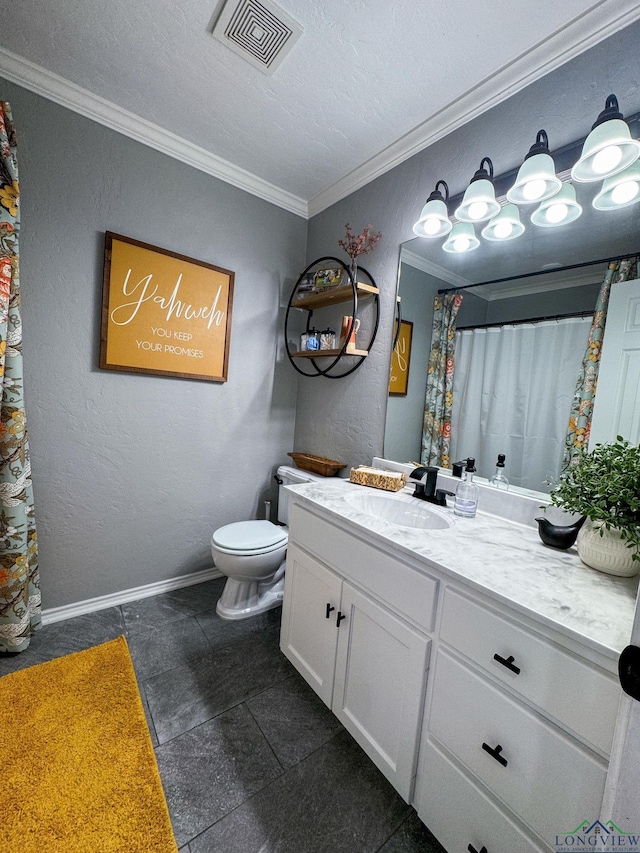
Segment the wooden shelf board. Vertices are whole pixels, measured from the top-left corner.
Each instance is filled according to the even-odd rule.
[[[298,299],[294,298],[290,305],[295,308],[303,308],[309,310],[316,308],[337,304],[351,300],[353,296],[353,290],[350,284],[348,285],[342,285],[337,288],[302,296]],[[374,295],[379,293],[379,289],[372,285],[362,282],[358,282],[357,286],[358,296],[365,296]]]
[[[319,358],[330,357],[334,358],[340,355],[341,350],[337,349],[331,350],[300,351],[291,353],[292,357],[297,358]],[[348,348],[344,354],[346,356],[368,356],[368,350],[352,349]]]

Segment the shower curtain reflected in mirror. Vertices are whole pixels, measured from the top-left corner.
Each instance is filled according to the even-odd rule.
[[[475,456],[478,475],[487,478],[493,474],[498,454],[506,454],[506,475],[510,484],[537,491],[548,491],[557,480],[562,465],[568,421],[592,316],[535,322],[526,322],[456,331],[450,452],[452,461]]]

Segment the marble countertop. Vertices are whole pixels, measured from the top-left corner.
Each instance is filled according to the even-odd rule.
[[[474,519],[458,518],[451,509],[444,510],[455,520],[454,527],[443,530],[421,530],[390,524],[361,512],[345,500],[345,496],[356,491],[394,496],[392,492],[383,492],[335,478],[325,481],[287,487],[301,503],[330,516],[353,522],[370,541],[376,541],[438,570],[444,575],[463,582],[615,660],[630,641],[639,578],[618,578],[591,569],[582,563],[574,547],[566,551],[549,548],[543,544],[534,528],[479,511]]]

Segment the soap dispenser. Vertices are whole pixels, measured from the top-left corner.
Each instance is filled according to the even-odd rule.
[[[506,458],[504,454],[499,454],[497,458],[496,470],[492,477],[489,480],[490,485],[505,490],[509,489],[509,483],[507,479],[504,475],[505,461]]]
[[[455,497],[454,510],[455,515],[471,518],[476,516],[479,491],[478,487],[473,481],[473,475],[475,471],[475,458],[469,457],[466,461],[466,465],[464,474],[464,478],[457,488]]]

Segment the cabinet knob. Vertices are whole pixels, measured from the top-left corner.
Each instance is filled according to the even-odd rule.
[[[620,682],[623,690],[635,700],[640,701],[640,647],[629,644],[622,652],[619,659],[618,669]]]
[[[503,658],[497,654],[494,654],[494,659],[502,665],[516,674],[519,674],[521,670],[518,666],[514,665],[514,656],[512,655],[507,658]]]
[[[491,748],[488,744],[483,742],[481,747],[488,753],[497,761],[503,766],[506,767],[509,762],[500,754],[503,748],[499,743],[495,748]]]
[[[481,849],[482,850],[478,851],[474,848],[472,844],[469,844],[467,850],[468,848],[469,853],[489,853],[484,845]]]
[[[332,611],[335,610],[335,607],[330,605],[330,603],[326,603],[326,619],[329,619]]]
[[[346,619],[346,614],[344,614],[340,611],[338,611],[337,617],[336,626],[339,627],[342,620]]]

